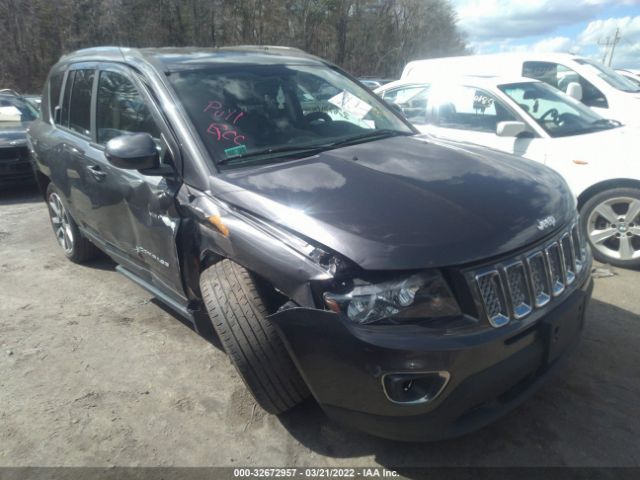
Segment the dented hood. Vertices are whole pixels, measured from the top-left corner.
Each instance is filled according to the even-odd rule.
[[[575,215],[575,201],[562,178],[546,167],[492,150],[448,142],[436,142],[417,137],[396,137],[328,151],[308,158],[253,168],[231,170],[211,178],[211,191],[222,200],[294,231],[347,257],[365,269],[374,270],[414,269],[464,264],[502,254],[524,246],[548,235],[554,228],[539,230],[538,221],[551,215],[557,220],[556,228],[570,221]]]

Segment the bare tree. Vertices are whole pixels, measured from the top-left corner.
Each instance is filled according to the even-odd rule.
[[[465,53],[465,41],[457,27],[455,13],[448,0],[55,0],[0,0],[0,37],[3,41],[0,51],[0,88],[12,88],[27,92],[40,91],[50,66],[63,54],[76,49],[99,45],[146,46],[216,46],[246,44],[271,44],[293,46],[328,59],[357,75],[398,75],[406,62],[414,59]]]

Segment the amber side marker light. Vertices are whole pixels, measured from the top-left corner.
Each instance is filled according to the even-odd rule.
[[[589,162],[581,160],[573,160],[573,163],[577,165],[587,165]]]
[[[229,229],[228,228],[222,221],[221,217],[217,215],[213,215],[213,216],[208,217],[208,221],[213,225],[216,227],[216,228],[223,236],[228,237],[229,233]]]

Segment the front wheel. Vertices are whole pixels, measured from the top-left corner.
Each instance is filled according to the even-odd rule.
[[[580,210],[581,216],[582,229],[591,246],[595,258],[602,262],[625,268],[640,267],[640,189],[632,188],[616,188],[599,193],[588,200]]]
[[[276,414],[286,411],[299,403],[308,396],[309,392],[304,382],[273,325],[267,317],[268,309],[266,300],[261,294],[255,277],[248,271],[236,263],[225,259],[204,270],[200,277],[200,285],[204,302],[214,328],[232,363],[236,368],[257,402],[267,412]]]

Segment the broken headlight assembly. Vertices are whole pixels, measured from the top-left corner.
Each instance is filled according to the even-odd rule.
[[[462,314],[457,302],[444,278],[439,271],[435,270],[412,275],[401,279],[376,283],[370,283],[359,280],[354,280],[352,288],[345,293],[325,292],[323,298],[326,308],[335,312],[344,314],[352,321],[359,324],[367,324],[386,319],[395,321],[450,317]]]

